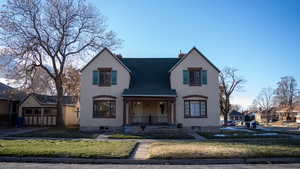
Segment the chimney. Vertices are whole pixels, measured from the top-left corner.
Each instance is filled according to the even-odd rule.
[[[116,54],[114,55],[120,59],[122,59],[122,55],[120,54]]]
[[[185,53],[182,53],[180,49],[180,52],[178,56],[179,58],[183,58],[181,57],[185,56]]]

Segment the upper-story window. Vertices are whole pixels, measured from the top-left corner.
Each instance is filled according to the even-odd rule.
[[[201,85],[201,68],[191,68],[187,71],[189,71],[190,81],[190,83],[188,84],[193,85]]]
[[[99,69],[99,77],[100,75],[99,82],[99,86],[110,86],[111,84],[111,78],[112,80],[111,76],[112,72],[111,74],[112,70],[110,69]]]
[[[203,70],[202,68],[188,68],[188,70],[183,70],[183,84],[189,84],[191,86],[197,86],[206,85],[207,83],[207,70]]]
[[[116,70],[112,70],[112,68],[100,68],[97,70],[93,71],[93,85],[106,86],[116,85],[117,83],[117,72]]]

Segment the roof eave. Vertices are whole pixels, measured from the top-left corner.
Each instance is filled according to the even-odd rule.
[[[171,73],[184,59],[194,50],[202,56],[219,74],[221,72],[210,60],[195,47],[193,47],[190,51],[179,60],[168,72],[169,73]]]
[[[96,55],[79,71],[82,72],[83,72],[85,68],[89,66],[89,64],[93,62],[99,55],[106,50],[121,64],[130,74],[132,73],[130,69],[116,56],[107,48],[106,47],[104,48]]]
[[[123,97],[177,97],[177,95],[152,95],[138,94],[122,94]]]

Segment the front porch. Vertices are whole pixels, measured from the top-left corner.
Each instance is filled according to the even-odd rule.
[[[124,97],[124,120],[123,124],[126,125],[141,125],[139,124],[148,125],[169,125],[176,124],[176,118],[175,101],[175,97]]]

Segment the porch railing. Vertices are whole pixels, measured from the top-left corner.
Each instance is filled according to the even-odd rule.
[[[157,124],[168,123],[168,116],[133,116],[131,117],[132,123],[143,124]]]

